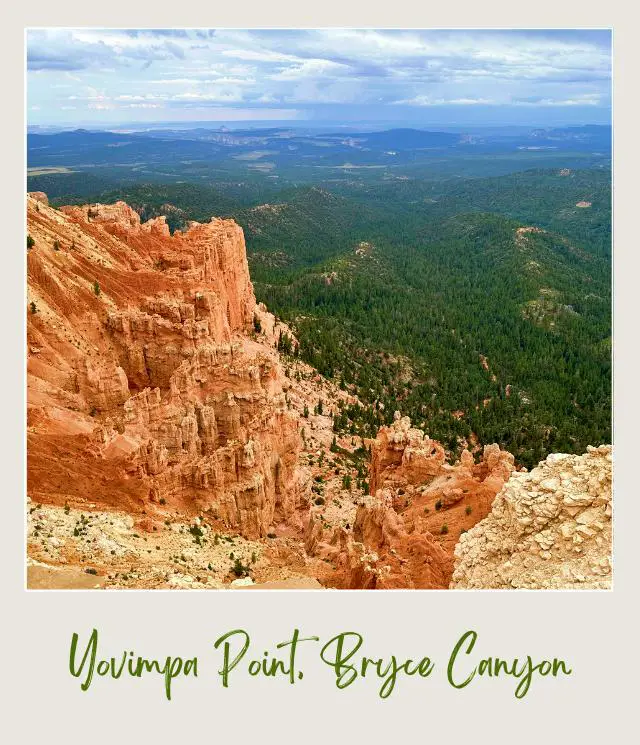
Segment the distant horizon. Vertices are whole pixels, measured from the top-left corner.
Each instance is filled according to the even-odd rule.
[[[510,126],[549,127],[611,124],[611,32],[607,30],[457,30],[293,29],[275,30],[206,29],[79,29],[47,28],[27,30],[28,103],[27,116],[29,126],[91,128],[179,126],[190,129],[198,122],[214,126],[281,124],[292,127],[354,126],[361,124],[428,129]]]
[[[611,122],[584,121],[579,123],[567,122],[554,123],[502,124],[475,124],[465,125],[460,123],[424,124],[417,122],[377,121],[360,121],[276,120],[250,120],[216,120],[200,121],[160,120],[153,122],[118,122],[101,124],[93,122],[70,122],[27,124],[27,130],[86,131],[105,131],[114,132],[124,130],[140,132],[163,129],[180,131],[194,129],[210,129],[215,131],[240,129],[245,130],[260,130],[297,129],[320,130],[340,129],[370,131],[409,129],[428,131],[468,132],[490,130],[508,130],[555,129],[589,127],[612,127]]]

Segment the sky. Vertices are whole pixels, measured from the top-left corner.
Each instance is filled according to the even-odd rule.
[[[309,30],[63,29],[28,29],[27,34],[27,117],[29,125],[67,125],[109,127],[124,123],[274,121],[307,122],[391,122],[422,126],[521,125],[552,126],[611,122],[611,32],[604,30],[489,31],[485,30],[374,30],[340,29]]]

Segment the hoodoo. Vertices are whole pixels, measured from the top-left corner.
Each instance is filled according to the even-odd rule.
[[[513,469],[513,456],[494,445],[485,447],[481,460],[477,465],[470,451],[463,451],[460,461],[453,465],[447,463],[443,446],[412,426],[409,418],[396,413],[393,424],[380,429],[371,449],[371,495],[364,498],[357,510],[351,534],[340,531],[332,538],[333,547],[324,545],[324,550],[335,559],[341,570],[343,587],[438,589],[447,587],[453,570],[453,549],[460,535],[488,513],[493,499]],[[309,533],[308,542],[314,545],[321,525],[316,524]]]

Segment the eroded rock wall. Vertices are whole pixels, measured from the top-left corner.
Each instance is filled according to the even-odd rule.
[[[252,338],[254,314],[267,315],[256,303],[249,275],[242,229],[232,220],[213,220],[207,224],[193,224],[184,232],[171,235],[163,217],[141,224],[138,214],[124,203],[52,209],[42,194],[28,196],[28,232],[35,244],[28,250],[27,355],[28,359],[28,489],[32,499],[46,503],[98,504],[134,512],[153,512],[153,505],[172,505],[184,512],[210,510],[223,523],[250,537],[264,536],[275,519],[283,519],[296,508],[294,469],[300,444],[297,426],[298,415],[287,407],[284,390],[287,384],[275,349]]]

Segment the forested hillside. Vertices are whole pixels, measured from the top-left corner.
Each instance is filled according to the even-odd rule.
[[[608,266],[606,262],[574,247],[566,238],[551,233],[523,232],[519,224],[496,215],[459,215],[433,226],[418,244],[398,246],[359,245],[323,266],[323,271],[304,273],[290,284],[257,284],[258,295],[287,319],[294,320],[300,341],[300,354],[323,373],[338,380],[373,406],[367,411],[355,412],[356,430],[371,435],[381,421],[389,421],[397,407],[455,451],[461,437],[486,443],[496,441],[513,452],[528,467],[551,451],[573,451],[610,438],[610,304]]]

